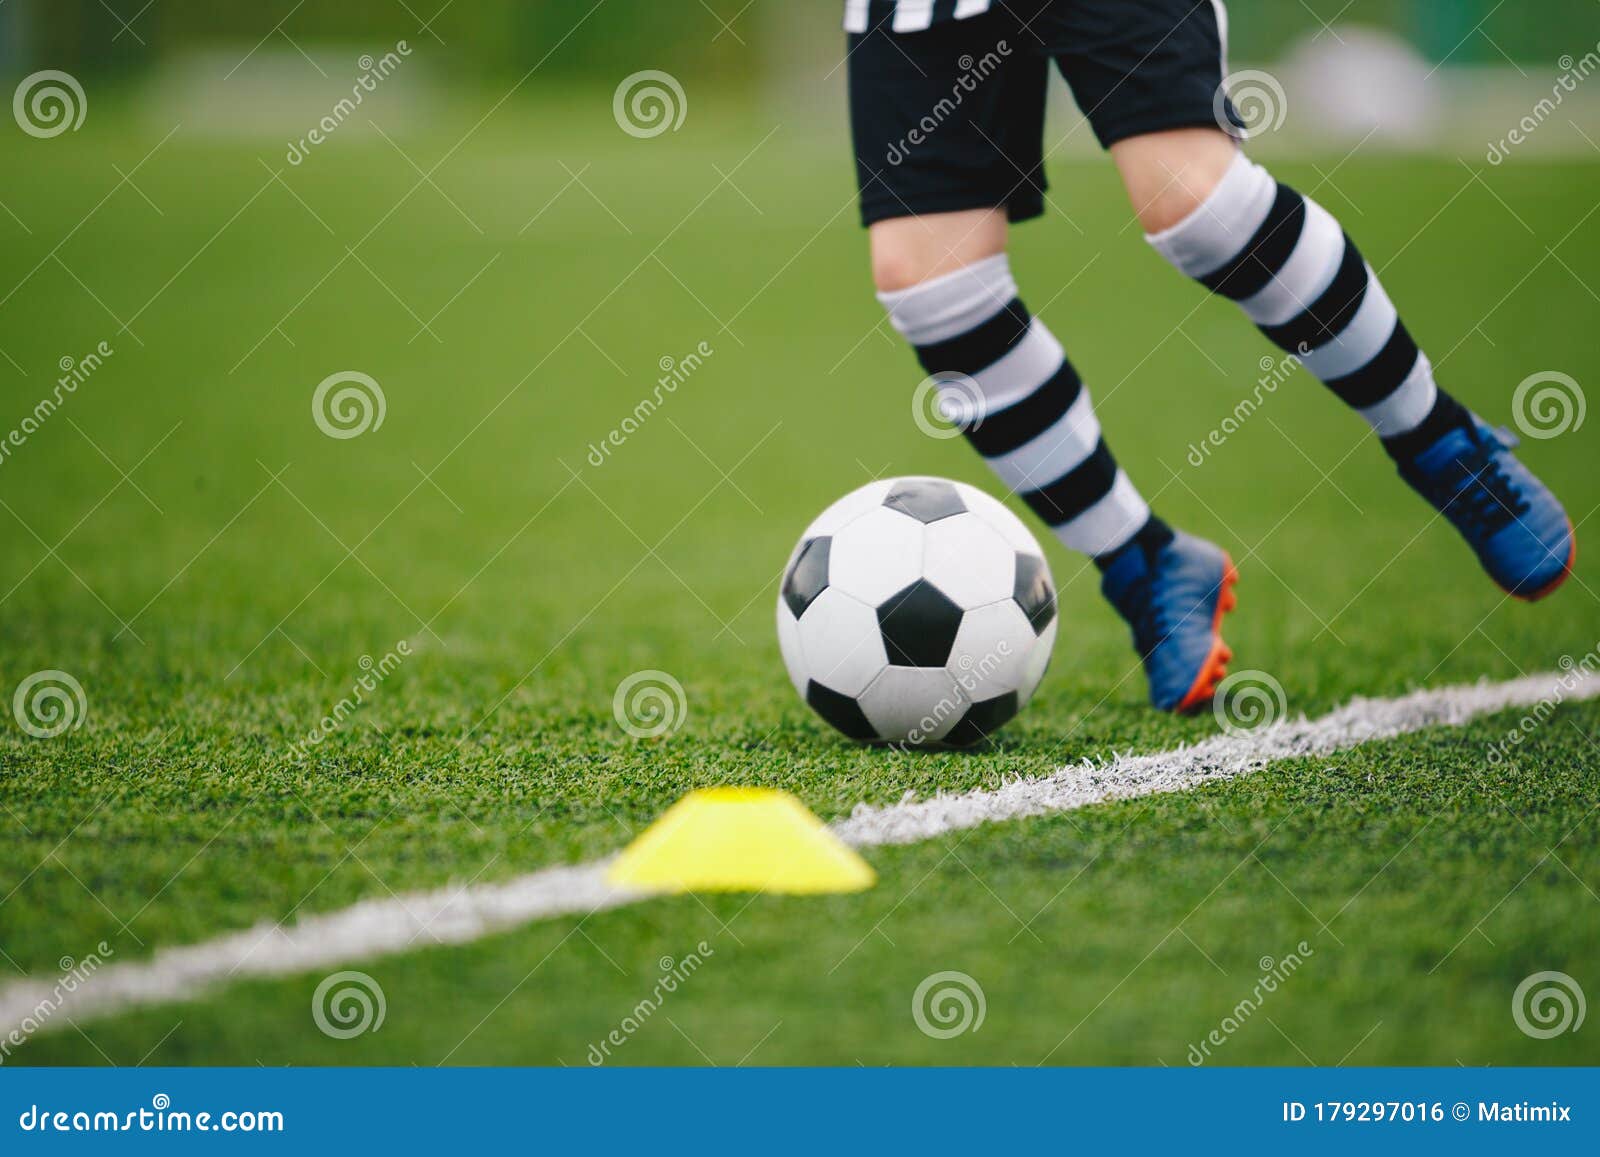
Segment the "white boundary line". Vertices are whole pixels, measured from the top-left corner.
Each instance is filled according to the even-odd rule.
[[[290,927],[266,923],[189,946],[159,949],[146,961],[109,964],[66,991],[56,979],[26,978],[0,987],[0,1042],[13,1030],[24,1036],[134,1007],[188,1000],[237,980],[310,972],[435,945],[462,944],[536,920],[601,911],[651,898],[649,893],[614,888],[604,879],[609,858],[576,865],[548,868],[499,883],[458,886],[361,902],[341,910],[303,917]],[[876,807],[859,804],[851,816],[832,825],[835,832],[856,847],[908,844],[987,823],[1060,812],[1107,801],[1178,791],[1259,771],[1279,759],[1323,755],[1433,726],[1458,726],[1485,714],[1521,706],[1587,699],[1600,695],[1600,682],[1578,667],[1565,672],[1421,691],[1392,700],[1358,698],[1319,720],[1289,720],[1234,737],[1225,735],[1167,752],[1120,756],[1105,764],[1084,763],[999,788]]]

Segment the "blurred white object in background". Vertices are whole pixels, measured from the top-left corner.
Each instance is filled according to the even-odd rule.
[[[1439,76],[1410,44],[1391,32],[1358,25],[1340,25],[1299,40],[1281,61],[1279,75],[1289,98],[1289,126],[1294,132],[1342,142],[1410,149],[1431,143],[1439,130],[1442,90]]]
[[[279,139],[303,155],[317,144],[308,137],[366,137],[381,142],[373,124],[390,133],[411,130],[427,122],[436,109],[440,95],[429,62],[406,41],[373,47],[311,43],[307,49],[240,44],[178,50],[164,57],[145,77],[142,110],[153,131],[166,131],[181,122],[186,135],[225,139]]]

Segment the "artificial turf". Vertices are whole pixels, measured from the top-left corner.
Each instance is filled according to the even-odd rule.
[[[1168,747],[1214,733],[1215,721],[1152,714],[1122,626],[1096,595],[1094,569],[1050,546],[1064,619],[1054,666],[1035,702],[982,752],[912,755],[849,746],[810,714],[785,679],[770,622],[776,575],[805,522],[836,496],[879,473],[938,473],[994,488],[970,450],[917,432],[907,399],[918,372],[872,302],[842,142],[702,102],[680,133],[640,142],[615,130],[606,93],[510,103],[453,149],[476,117],[396,140],[438,187],[381,137],[354,130],[293,168],[272,141],[215,141],[107,112],[57,140],[0,140],[0,163],[30,179],[7,187],[0,225],[0,428],[16,427],[72,359],[107,341],[114,353],[0,464],[0,681],[7,696],[32,671],[68,670],[86,690],[85,725],[48,741],[0,727],[0,968],[45,975],[107,940],[119,962],[244,926],[453,880],[491,880],[610,851],[692,785],[756,782],[789,788],[827,819],[854,806],[1044,773],[1069,760]],[[1506,718],[1279,767],[1241,782],[871,852],[881,883],[857,898],[669,900],[362,965],[388,994],[384,1028],[348,1042],[322,1036],[308,1012],[318,975],[257,984],[38,1036],[14,1055],[21,1063],[580,1063],[654,986],[660,961],[708,943],[715,954],[612,1059],[634,1062],[1179,1063],[1254,985],[1260,960],[1311,945],[1305,967],[1217,1050],[1214,1063],[1595,1063],[1593,1032],[1535,1041],[1512,1023],[1511,990],[1530,972],[1560,969],[1599,993],[1598,707],[1565,706],[1507,763],[1485,754]],[[1241,568],[1240,609],[1227,626],[1240,666],[1272,673],[1294,711],[1318,714],[1354,696],[1551,669],[1600,643],[1600,573],[1583,553],[1566,589],[1535,607],[1501,599],[1454,536],[1402,487],[1360,423],[1298,373],[1196,467],[1188,453],[1255,385],[1270,347],[1229,307],[1175,276],[1142,244],[1107,165],[1054,164],[1052,216],[1019,232],[1014,263],[1031,303],[1071,348],[1118,456],[1168,520],[1226,545]],[[1595,164],[1501,165],[1359,156],[1273,166],[1344,219],[1383,277],[1446,386],[1498,424],[1519,381],[1547,369],[1594,381]],[[646,667],[671,672],[687,693],[684,726],[659,742],[630,739],[611,716],[618,681]],[[970,973],[987,995],[984,1028],[947,1041],[919,1033],[909,1011],[918,981],[941,969]],[[387,398],[383,426],[348,441],[323,436],[310,414],[317,382],[344,369],[372,374]],[[1600,502],[1589,428],[1525,445],[1580,525]],[[300,757],[290,748],[403,639],[412,653],[333,734]],[[589,454],[702,341],[713,351],[599,466]]]

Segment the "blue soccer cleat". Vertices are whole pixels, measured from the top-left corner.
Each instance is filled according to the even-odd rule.
[[[1177,532],[1172,542],[1150,555],[1138,546],[1123,550],[1102,575],[1102,592],[1129,624],[1148,678],[1152,705],[1164,711],[1188,712],[1209,702],[1233,655],[1219,633],[1222,616],[1235,606],[1237,573],[1227,553],[1209,542]]]
[[[1576,551],[1575,534],[1562,504],[1510,451],[1518,442],[1507,430],[1495,431],[1473,416],[1472,426],[1454,428],[1398,467],[1402,477],[1460,532],[1494,581],[1510,595],[1533,602],[1556,590],[1570,573]]]

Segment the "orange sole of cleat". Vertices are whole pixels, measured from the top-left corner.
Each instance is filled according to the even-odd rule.
[[[1226,664],[1232,660],[1233,653],[1220,634],[1222,617],[1237,606],[1237,596],[1233,589],[1238,580],[1237,571],[1229,556],[1224,554],[1225,569],[1212,625],[1212,644],[1207,657],[1195,682],[1174,710],[1180,714],[1189,713],[1208,703],[1214,696],[1217,686],[1227,675]]]
[[[1568,521],[1570,545],[1568,557],[1561,573],[1553,580],[1545,586],[1536,591],[1526,595],[1513,595],[1513,597],[1525,602],[1536,602],[1550,595],[1564,583],[1571,575],[1575,562],[1577,550],[1575,531],[1569,517]]]

